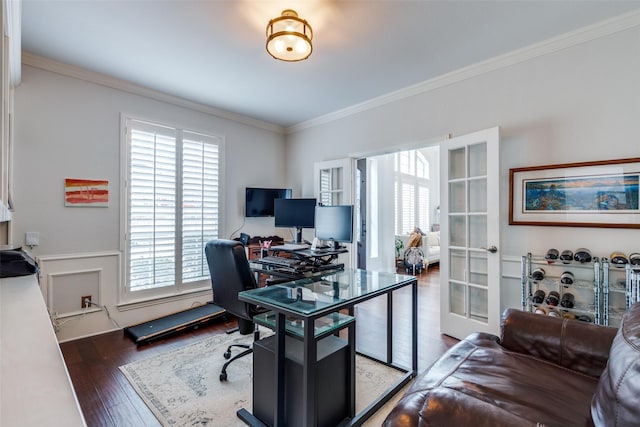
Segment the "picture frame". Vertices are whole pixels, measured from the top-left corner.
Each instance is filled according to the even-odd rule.
[[[621,228],[640,228],[640,157],[623,159],[515,168],[509,169],[509,225]]]
[[[71,178],[66,178],[64,185],[64,195],[65,207],[108,207],[109,201],[109,184],[108,180],[79,179]]]

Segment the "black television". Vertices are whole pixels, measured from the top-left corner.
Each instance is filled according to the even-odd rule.
[[[337,250],[336,242],[351,243],[353,239],[353,205],[337,205],[335,206],[319,206],[316,208],[315,225],[315,235],[317,239],[334,242],[334,246]]]
[[[296,199],[290,198],[288,199],[276,199],[274,204],[275,220],[275,227],[292,227],[296,228],[295,243],[302,243],[302,228],[314,228],[315,222],[316,198],[298,198]]]
[[[274,188],[261,188],[247,187],[245,193],[245,217],[274,217],[274,200],[291,198],[292,193],[292,189]]]

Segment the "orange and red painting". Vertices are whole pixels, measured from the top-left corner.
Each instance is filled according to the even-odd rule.
[[[68,177],[65,181],[65,206],[92,207],[108,207],[108,201],[109,197],[108,188],[108,180],[102,180],[70,179]]]

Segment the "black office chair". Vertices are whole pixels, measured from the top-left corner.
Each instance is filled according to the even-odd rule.
[[[243,336],[254,332],[254,341],[259,339],[259,332],[253,321],[253,316],[266,311],[254,305],[243,302],[238,299],[238,292],[256,288],[257,286],[254,276],[250,269],[244,246],[239,242],[231,240],[217,239],[206,243],[205,252],[209,268],[213,291],[214,303],[238,318],[238,330]],[[254,352],[251,345],[232,344],[224,354],[225,359],[230,359],[223,365],[220,375],[220,381],[227,381],[227,367],[231,362]],[[246,349],[231,359],[231,347],[240,347]]]

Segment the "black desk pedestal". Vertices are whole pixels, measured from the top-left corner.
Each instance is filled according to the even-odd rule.
[[[334,336],[329,336],[317,342],[316,388],[317,404],[310,406],[318,408],[318,427],[334,427],[349,416],[348,398],[349,382],[349,354],[347,341]],[[275,405],[275,390],[274,382],[275,362],[274,357],[275,335],[254,343],[253,393],[253,415],[269,426],[273,425]],[[285,385],[285,420],[287,426],[298,426],[303,424],[302,403],[302,392],[303,342],[286,336]]]

